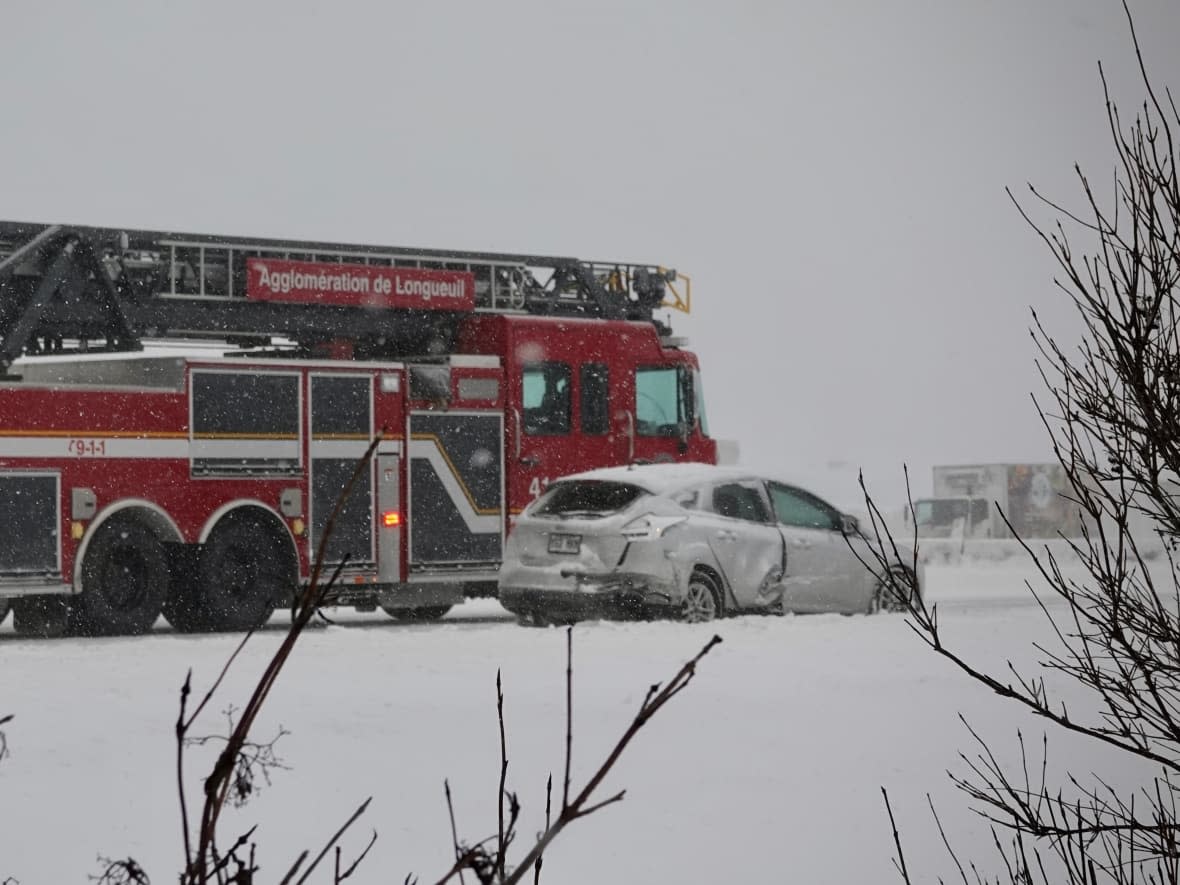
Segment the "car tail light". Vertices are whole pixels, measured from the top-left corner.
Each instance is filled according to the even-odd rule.
[[[382,525],[387,528],[395,528],[400,526],[400,512],[395,510],[391,510],[389,511],[383,511],[381,519]]]
[[[664,516],[653,514],[646,514],[627,523],[621,530],[623,535],[628,541],[649,540],[659,538],[670,528],[687,520],[687,516]]]

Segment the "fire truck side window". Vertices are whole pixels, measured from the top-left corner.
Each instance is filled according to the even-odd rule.
[[[300,461],[299,376],[291,373],[194,371],[191,376],[192,440],[192,466],[194,473],[288,473],[298,469]]]
[[[590,435],[601,435],[609,432],[609,369],[607,365],[587,363],[580,367],[580,417],[582,433]]]
[[[329,438],[337,434],[359,436],[368,441],[372,431],[370,414],[371,382],[368,378],[360,378],[353,376],[320,376],[312,378],[312,434]]]
[[[636,431],[641,436],[675,437],[692,425],[691,402],[691,378],[681,366],[659,366],[654,367],[639,367],[636,371],[635,385],[636,399],[635,407]]]
[[[523,430],[526,435],[567,435],[571,428],[571,370],[568,364],[556,362],[543,362],[524,366],[522,370],[522,392]]]

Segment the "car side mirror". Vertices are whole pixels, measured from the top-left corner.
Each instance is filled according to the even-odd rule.
[[[846,514],[841,514],[840,529],[843,535],[859,535],[859,523],[856,517]]]

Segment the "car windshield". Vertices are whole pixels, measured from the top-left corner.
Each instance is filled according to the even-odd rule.
[[[967,516],[969,500],[964,498],[951,498],[947,499],[928,499],[917,501],[914,505],[917,525],[946,526]],[[970,499],[972,520],[977,522],[987,518],[987,501],[983,499]]]
[[[624,509],[647,492],[637,486],[625,483],[596,480],[578,480],[555,483],[539,500],[533,511],[533,515],[558,516],[604,516]]]

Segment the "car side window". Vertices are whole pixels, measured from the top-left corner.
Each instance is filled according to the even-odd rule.
[[[769,483],[770,498],[778,521],[786,526],[832,530],[838,530],[841,525],[841,519],[838,511],[808,493],[775,483]]]
[[[771,520],[762,496],[756,488],[740,483],[727,483],[714,487],[712,494],[711,510],[718,515],[747,521],[765,523]]]

